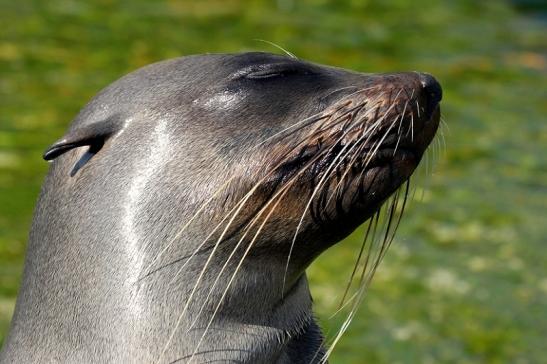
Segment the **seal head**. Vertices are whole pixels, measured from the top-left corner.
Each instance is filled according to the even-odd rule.
[[[150,65],[126,76],[104,89],[80,112],[65,135],[43,154],[53,161],[37,206],[30,237],[23,281],[9,337],[0,358],[6,362],[42,362],[45,358],[68,362],[200,362],[285,363],[320,362],[323,357],[322,335],[313,318],[305,270],[315,257],[373,215],[384,201],[410,177],[438,128],[441,88],[432,76],[420,73],[363,74],[266,53],[194,55]]]

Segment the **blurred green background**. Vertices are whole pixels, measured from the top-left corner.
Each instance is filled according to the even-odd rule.
[[[46,146],[60,136],[77,111],[100,89],[129,71],[154,61],[195,53],[257,50],[280,52],[255,38],[273,41],[304,59],[366,72],[417,70],[433,73],[444,86],[443,115],[449,126],[446,136],[446,150],[428,178],[423,179],[417,194],[424,197],[413,202],[353,324],[334,352],[331,363],[547,363],[547,248],[547,9],[543,1],[343,1],[309,0],[248,1],[230,0],[202,1],[144,1],[0,0],[0,261],[0,344],[8,328],[18,288],[32,211],[47,165],[40,156]],[[344,317],[327,318],[334,312],[355,257],[363,232],[359,232],[323,255],[309,271],[317,312],[326,331],[334,332]]]

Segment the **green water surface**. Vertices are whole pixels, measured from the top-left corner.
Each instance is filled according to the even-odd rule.
[[[541,1],[357,1],[298,0],[258,1],[227,0],[203,1],[132,1],[0,0],[0,289],[0,344],[6,333],[16,297],[32,211],[47,165],[40,157],[46,146],[59,137],[76,113],[98,90],[131,70],[161,59],[196,53],[256,50],[279,52],[256,38],[278,43],[302,59],[368,72],[415,70],[431,72],[441,81],[444,91],[442,110],[449,129],[445,131],[446,148],[429,177],[421,180],[415,200],[411,203],[392,247],[382,265],[355,320],[334,351],[331,363],[547,363],[547,133],[547,12]],[[326,331],[332,334],[342,323],[344,316],[327,319],[336,309],[363,234],[359,231],[324,255],[309,270],[316,310]]]

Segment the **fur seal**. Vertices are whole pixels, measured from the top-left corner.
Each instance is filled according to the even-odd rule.
[[[322,335],[314,319],[305,269],[318,255],[367,220],[411,175],[438,128],[441,87],[431,75],[421,73],[363,74],[266,53],[196,55],[156,63],[136,71],[111,84],[92,99],[76,117],[66,134],[46,151],[43,158],[53,161],[41,191],[30,234],[23,280],[8,338],[0,355],[1,363],[61,362],[142,363],[311,363],[327,361]]]

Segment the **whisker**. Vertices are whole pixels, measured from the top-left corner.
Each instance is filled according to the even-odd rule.
[[[363,142],[363,148],[359,149],[354,155],[354,156],[350,161],[346,170],[341,177],[333,192],[328,200],[326,206],[330,201],[336,194],[342,183],[344,179],[351,169],[351,166],[354,162],[360,155],[367,143],[373,135],[373,133],[383,120],[380,118],[371,126],[375,127],[370,132],[369,138]],[[374,152],[370,153],[370,157],[365,161],[365,165],[363,166],[363,170],[360,175],[360,177],[372,159],[385,138],[389,133],[392,127],[390,127],[387,131],[383,138],[377,143],[378,148],[374,149],[374,144],[373,146]],[[398,119],[400,119],[399,128],[402,123],[402,116],[396,118],[393,123],[397,122]],[[402,90],[401,88],[395,97],[396,98],[399,96]],[[363,133],[364,135],[369,131],[365,129]],[[361,141],[359,140],[354,143],[358,143]],[[389,108],[386,113],[386,115],[389,111]],[[405,106],[406,109],[406,103]]]
[[[302,214],[290,247],[289,251],[289,255],[286,266],[285,271],[285,276],[288,269],[291,254],[299,231],[302,225],[305,216],[315,196],[324,183],[340,155],[350,144],[348,144],[343,147],[341,151],[326,169],[321,179],[317,185],[314,189]],[[376,152],[379,146],[383,141],[393,126],[394,124],[392,123],[385,135],[382,138],[378,144],[378,147],[371,153],[371,157],[365,162],[365,165],[369,163],[372,157]],[[381,118],[384,118],[394,106],[394,104],[392,104]],[[357,145],[356,143],[352,145]],[[284,282],[285,284],[285,277]]]
[[[174,328],[165,345],[157,362],[160,362],[166,352],[180,325],[197,289],[204,275],[205,271],[212,260],[213,256],[224,236],[227,231],[241,210],[245,203],[250,197],[256,188],[258,188],[258,183],[247,195],[242,202],[226,226],[215,244],[198,277],[187,300],[182,312],[179,316],[176,323]]]
[[[318,121],[328,118],[351,103],[350,98],[360,93],[373,89],[378,86],[374,86],[372,87],[359,89],[351,94],[346,95],[336,102],[337,107],[325,114],[324,110],[313,115],[305,118],[282,130],[269,137],[263,141],[257,144],[257,147],[262,145],[286,132],[290,131],[294,132],[293,128],[299,127],[298,130]],[[353,111],[353,109],[349,109],[345,113]]]
[[[402,199],[402,206],[394,224],[393,223],[397,210],[399,199],[399,193],[400,189],[395,192],[391,199],[390,207],[387,211],[387,224],[384,230],[382,242],[379,250],[375,256],[371,269],[366,273],[375,243],[375,238],[376,232],[374,231],[372,241],[367,252],[361,275],[360,283],[360,287],[356,293],[352,296],[348,302],[354,301],[351,309],[348,315],[321,361],[323,363],[325,363],[343,334],[348,328],[356,313],[358,308],[364,297],[364,294],[370,283],[379,265],[386,253],[393,240],[405,209],[406,203],[408,197],[410,181],[406,181],[404,192]],[[375,226],[375,231],[381,211],[380,209],[371,220],[369,227],[374,219]]]
[[[266,43],[280,50],[290,57],[290,58],[297,59],[299,58],[294,55],[294,54],[285,49],[279,45],[273,42],[267,40],[261,39],[253,39],[253,40]]]
[[[370,127],[366,127],[363,131],[362,136],[353,143],[357,145],[357,144],[361,143],[362,144],[357,150],[354,154],[353,158],[350,160],[346,169],[342,175],[339,181],[333,190],[330,197],[327,201],[325,205],[328,205],[333,197],[336,196],[342,184],[345,177],[349,172],[351,170],[351,166],[360,155],[363,150],[372,137],[375,130],[381,125],[382,119],[378,119]],[[366,140],[362,141],[363,136],[364,137],[368,135]],[[371,112],[374,111],[376,106],[370,109]],[[367,167],[368,162],[366,162],[363,170]],[[341,158],[341,161],[345,160],[345,156]],[[349,154],[352,150],[350,150],[345,154]],[[357,124],[361,121],[356,121]]]
[[[215,252],[220,242],[223,238],[227,230],[231,225],[236,217],[239,213],[244,205],[250,197],[260,185],[265,178],[263,178],[250,190],[230,212],[231,212],[237,207],[235,212],[217,241],[214,246],[203,268],[202,269],[186,303],[176,323],[172,333],[168,339],[161,356],[158,360],[159,362],[166,351],[176,332],[192,300],[198,286],[202,279],[206,269],[210,263]],[[201,247],[205,243],[218,228],[226,218],[226,216],[199,246]],[[176,274],[175,277],[181,272],[183,267],[189,262],[187,261]],[[321,156],[317,156],[316,159],[320,157]],[[305,170],[303,169],[300,173],[301,173]],[[310,161],[309,165],[311,165]]]
[[[401,130],[408,103],[408,101],[406,101],[404,106],[403,111],[401,114],[398,131],[397,132],[398,136],[395,148],[393,154],[394,155],[396,154],[401,138],[402,135]]]
[[[348,293],[350,288],[356,272],[362,257],[367,240],[368,242],[368,237],[370,233],[372,225],[372,220],[369,220],[364,238],[359,251],[356,261],[345,290],[338,308],[340,309],[343,307],[345,299]]]
[[[248,233],[254,225],[259,219],[269,206],[269,205],[277,199],[278,201],[273,205],[276,206],[279,202],[285,195],[294,182],[297,180],[298,175],[296,175],[288,182],[284,185],[280,191],[279,191],[266,202],[259,212],[253,218],[248,224],[242,236],[228,257],[217,276],[201,308],[197,314],[196,318],[188,331],[190,330],[197,321],[201,313],[205,307],[206,302],[208,301],[221,276],[231,260],[231,259],[239,247],[246,237]],[[304,169],[299,172],[303,173]],[[271,211],[268,216],[268,218],[271,214]]]
[[[214,311],[213,312],[212,316],[207,325],[204,332],[201,337],[188,363],[191,363],[195,354],[199,348],[211,325],[215,318],[221,305],[224,300],[229,289],[241,267],[243,262],[263,228],[278,205],[281,199],[279,199],[273,206],[270,212],[266,217],[255,234],[252,241],[249,244],[243,255],[240,260],[225,289]]]
[[[235,177],[231,177],[220,187],[214,192],[210,198],[205,201],[202,205],[195,213],[170,241],[155,257],[148,265],[143,271],[149,271],[153,265],[165,252],[182,234],[194,220],[209,204],[216,197],[235,179]],[[142,278],[141,276],[137,281],[138,283]]]

